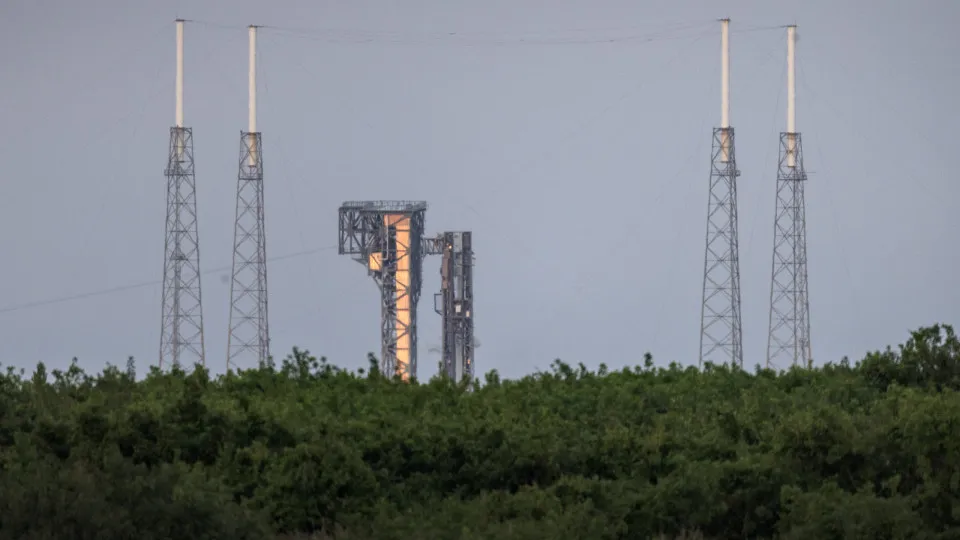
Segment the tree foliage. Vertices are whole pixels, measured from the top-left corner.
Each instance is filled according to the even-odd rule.
[[[862,360],[778,373],[713,365],[655,367],[648,355],[642,365],[614,372],[603,366],[596,372],[556,361],[548,371],[509,381],[490,371],[483,380],[457,384],[441,378],[408,384],[382,376],[373,357],[369,369],[349,373],[296,348],[282,363],[212,378],[203,367],[162,373],[155,368],[139,381],[132,358],[123,370],[110,366],[97,375],[87,375],[74,362],[68,370],[48,372],[41,363],[30,376],[9,368],[0,378],[0,539],[309,538],[379,539],[444,538],[476,539],[789,538],[960,538],[960,343],[951,327],[938,325],[913,332],[905,345],[869,354]]]

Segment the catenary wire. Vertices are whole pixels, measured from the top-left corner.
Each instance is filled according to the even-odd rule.
[[[521,44],[545,45],[550,44],[587,44],[629,41],[638,42],[650,42],[683,39],[692,39],[698,41],[710,33],[704,33],[681,35],[665,35],[671,32],[679,32],[703,27],[706,23],[683,26],[650,33],[601,38],[538,40],[528,38],[479,41],[474,44],[489,44],[498,45]],[[148,281],[25,303],[0,308],[0,313],[6,313],[112,294],[162,284],[162,280]],[[325,30],[270,26],[265,25],[260,28],[270,29],[274,35],[285,35],[295,37],[319,37],[337,30]],[[338,246],[326,246],[268,258],[269,262],[304,256],[336,248]],[[228,30],[245,30],[247,26],[237,26],[193,19],[184,19],[190,23]],[[415,41],[398,39],[375,39],[376,35],[369,38],[370,32],[366,31],[368,37],[359,42],[419,43]],[[731,31],[731,34],[761,31],[780,28],[780,26],[761,26]],[[203,271],[202,276],[230,270],[229,265]],[[445,34],[435,34],[433,42],[443,38],[470,34],[460,34],[453,32]],[[593,122],[594,118],[582,125],[575,131],[580,132]],[[618,102],[635,93],[635,90],[615,101]],[[345,31],[347,35],[352,32],[356,35],[365,31]],[[575,29],[568,32],[589,31],[589,29]],[[606,113],[612,104],[601,112],[598,117]],[[326,41],[337,41],[328,35]]]
[[[68,295],[54,298],[23,303],[0,308],[0,313],[9,313],[39,307],[57,304],[94,297],[107,295],[130,290],[155,286],[162,284],[162,280],[152,280],[109,288]],[[305,250],[268,258],[266,262],[275,262],[310,255],[338,248],[333,245]],[[202,276],[231,270],[231,266],[227,265],[203,271]]]
[[[559,45],[584,45],[618,43],[646,43],[697,38],[701,36],[708,26],[714,24],[714,20],[693,23],[666,25],[660,29],[639,33],[615,35],[543,37],[544,33],[575,33],[600,32],[614,30],[633,30],[637,27],[614,29],[564,29],[547,32],[528,32],[513,36],[479,32],[439,31],[414,34],[393,31],[333,28],[312,28],[269,25],[258,25],[262,32],[279,36],[334,43],[373,44],[397,44],[420,45],[445,44],[458,46]],[[248,27],[195,19],[187,19],[191,23],[218,29],[235,31],[244,30]],[[783,27],[778,25],[765,25],[732,30],[730,34],[738,34],[778,29]],[[713,34],[716,30],[708,30],[708,34]]]
[[[385,43],[411,43],[415,44],[438,43],[442,40],[453,43],[468,38],[478,39],[476,44],[501,44],[600,43],[608,42],[612,39],[617,41],[650,39],[657,40],[665,33],[706,27],[707,22],[677,25],[648,33],[598,38],[581,38],[577,40],[565,39],[549,41],[538,41],[534,39],[537,34],[529,32],[512,39],[504,39],[510,36],[502,35],[498,37],[487,33],[448,31],[422,32],[417,34],[392,31],[336,28],[312,28],[269,25],[258,25],[258,27],[276,35],[318,39],[336,42]],[[230,25],[216,22],[192,19],[192,23],[224,30],[245,30],[247,26]],[[553,32],[572,32],[601,31],[606,29],[566,29]],[[479,39],[485,35],[486,39]]]
[[[7,313],[117,293],[162,284],[162,280],[153,280],[47,299],[12,305],[0,308],[0,313]],[[699,23],[666,30],[656,33],[629,36],[613,39],[615,41],[630,39],[630,40],[657,41],[671,39],[693,39],[697,41],[708,35],[702,32],[694,35],[676,36],[663,36],[665,32],[691,29],[703,27],[706,23]],[[246,30],[246,26],[230,25],[194,19],[183,19],[188,23],[228,30]],[[311,254],[335,248],[337,246],[326,246],[275,257],[268,258],[268,262],[272,262]],[[308,34],[312,30],[269,26],[261,26],[282,34],[283,32]],[[608,111],[614,104],[610,104],[598,115],[579,126],[573,135],[583,130]],[[230,270],[230,265],[202,271],[202,276]],[[612,41],[609,38],[604,40],[581,40],[580,43],[599,43]],[[634,89],[615,101],[616,104],[634,93],[639,89]],[[532,43],[521,38],[513,43]],[[506,40],[492,42],[496,44],[509,44]],[[554,42],[557,43],[575,43],[571,40]],[[157,34],[162,29],[157,29]]]
[[[292,216],[296,226],[301,249],[306,251],[307,247],[303,225],[292,180],[296,178],[302,182],[304,176],[293,171],[288,174],[280,173],[279,178],[281,182],[287,189],[293,211]],[[282,134],[278,133],[274,138],[276,144],[273,148],[275,152],[279,171],[289,171],[291,167],[282,143]],[[320,298],[319,282],[323,281],[319,277],[312,260],[307,260],[306,269],[311,284],[314,290],[315,297]],[[269,99],[269,78],[262,67],[260,67],[261,73],[257,81],[262,81],[265,100]],[[316,314],[321,315],[320,305],[315,303],[314,308]],[[263,40],[267,49],[273,40]],[[269,65],[270,61],[265,61],[260,66]]]
[[[546,38],[524,37],[516,39],[482,39],[457,33],[450,33],[442,37],[422,38],[418,39],[414,38],[378,36],[357,36],[307,32],[273,27],[266,28],[276,35],[280,35],[330,43],[352,43],[356,44],[377,43],[416,45],[431,45],[441,43],[465,47],[522,45],[520,46],[541,45],[583,45],[631,42],[638,43],[647,43],[690,38],[698,35],[664,35],[666,32],[590,38]],[[682,30],[691,30],[698,27],[693,26]]]
[[[761,175],[769,175],[771,170],[775,175],[776,167],[771,167],[771,159],[778,147],[777,138],[777,127],[781,119],[781,107],[784,84],[779,84],[777,97],[775,103],[774,112],[771,116],[772,120],[766,141],[768,141],[764,155]],[[747,233],[747,240],[743,247],[741,254],[742,258],[748,258],[754,246],[754,240],[762,204],[764,192],[757,190],[753,200],[750,222]],[[785,73],[787,61],[785,55],[779,64],[779,73]]]
[[[644,89],[649,80],[645,79],[608,103],[603,109],[580,124],[557,142],[551,145],[551,149],[531,159],[522,160],[517,168],[511,167],[516,175],[518,170],[522,172],[534,167],[539,163],[557,153],[562,147],[561,145],[568,143],[584,132],[594,123],[605,115],[614,107],[629,98],[634,96]],[[714,33],[707,33],[697,37],[688,44],[689,49],[683,48],[677,50],[675,54],[657,67],[661,68],[681,64],[692,53],[692,45]],[[686,158],[673,175],[669,176],[661,185],[661,189],[656,198],[658,201],[662,196],[667,186],[692,165],[692,160]],[[685,198],[691,191],[694,184],[692,180],[687,180]],[[548,321],[552,321],[561,315],[557,311],[553,311],[548,317]],[[703,139],[698,139],[697,148],[692,152],[697,153],[702,149]],[[653,339],[656,343],[659,332],[659,324],[653,332]],[[665,300],[659,305],[658,314],[662,312],[665,307]],[[575,293],[578,297],[583,294],[584,290],[580,286]],[[707,120],[701,118],[699,132]],[[679,236],[679,228],[674,235]],[[658,324],[661,317],[657,316]]]
[[[817,185],[823,185],[827,203],[830,210],[831,220],[834,227],[834,242],[839,247],[840,259],[847,277],[849,285],[847,289],[855,310],[861,312],[860,296],[856,282],[851,271],[846,247],[833,202],[832,182],[822,182]],[[800,77],[797,78],[805,90],[813,97],[818,95],[810,86],[802,65],[798,60],[797,65]],[[825,163],[821,146],[815,142],[811,145],[815,150],[821,166]],[[820,120],[815,111],[815,107],[808,108],[814,121]],[[812,172],[807,172],[808,176],[813,176]],[[815,97],[814,103],[817,101]]]
[[[560,152],[569,144],[585,133],[598,121],[619,105],[629,99],[634,97],[647,88],[651,82],[650,78],[645,78],[607,102],[605,106],[593,115],[577,123],[577,125],[553,141],[545,150],[536,153],[531,157],[524,156],[504,164],[503,169],[511,171],[488,181],[485,185],[485,189],[489,189],[494,181],[510,182],[515,181],[521,173],[526,174],[532,171],[545,161]],[[691,49],[679,48],[674,55],[656,66],[655,71],[659,71],[669,66],[677,65],[691,53],[692,46],[713,33],[703,33],[687,44]]]
[[[368,43],[411,44],[416,45],[445,43],[453,45],[475,46],[490,45],[586,45],[624,42],[645,43],[695,38],[697,34],[682,34],[687,31],[702,30],[715,23],[713,19],[692,23],[665,25],[658,30],[618,35],[603,35],[602,32],[635,30],[639,27],[609,28],[583,28],[521,33],[518,37],[502,33],[498,36],[490,32],[437,31],[415,34],[392,31],[339,28],[313,28],[270,25],[257,25],[262,30],[276,35],[335,43]],[[191,23],[223,30],[245,30],[249,27],[196,19],[187,19]],[[730,35],[782,29],[783,25],[766,25],[732,29]],[[592,37],[542,37],[550,33],[560,34],[565,33],[597,33],[602,35]]]

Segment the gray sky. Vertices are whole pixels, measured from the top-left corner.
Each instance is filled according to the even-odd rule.
[[[697,362],[711,128],[719,122],[719,17],[732,17],[732,122],[737,132],[745,365],[763,363],[766,344],[778,132],[785,130],[785,30],[752,28],[798,23],[798,128],[804,136],[813,353],[819,363],[904,341],[910,329],[936,322],[960,322],[960,291],[951,277],[959,263],[955,240],[957,177],[947,177],[960,83],[955,30],[960,4],[950,1],[813,1],[799,2],[629,1],[368,2],[294,1],[170,2],[7,0],[0,8],[0,48],[4,72],[0,104],[5,194],[0,200],[4,276],[0,284],[0,363],[31,368],[38,360],[62,368],[74,355],[91,370],[135,356],[141,365],[156,363],[159,338],[166,158],[169,129],[174,120],[175,16],[202,21],[186,25],[185,119],[195,135],[202,268],[230,266],[240,129],[246,127],[247,24],[269,25],[260,32],[259,125],[264,140],[268,257],[336,245],[336,207],[346,199],[427,199],[427,231],[473,229],[475,238],[477,367],[513,377],[547,366],[554,359],[615,367],[641,362],[645,350],[659,362]],[[360,367],[378,346],[378,292],[362,267],[332,249],[269,264],[271,326],[274,355],[283,356],[296,344],[345,367]],[[223,371],[230,284],[209,273],[203,281],[208,366]],[[420,313],[420,377],[432,375],[437,357],[426,350],[439,341],[439,317],[432,312],[432,293],[439,287],[438,260],[427,259]],[[17,305],[145,282],[153,285],[21,310]],[[643,40],[665,32],[675,40]]]

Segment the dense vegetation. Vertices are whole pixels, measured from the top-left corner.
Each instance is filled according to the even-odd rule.
[[[644,366],[609,373],[603,366],[595,373],[556,362],[551,372],[503,382],[491,371],[482,383],[456,385],[442,378],[412,385],[386,379],[374,366],[351,374],[296,350],[281,364],[212,379],[205,370],[152,372],[138,382],[132,371],[109,367],[97,376],[87,376],[76,366],[49,375],[41,364],[31,376],[9,369],[0,379],[0,539],[252,539],[257,538],[472,539],[794,538],[960,538],[960,344],[950,326],[919,329],[900,348],[874,352],[855,365],[845,361],[813,370],[797,369],[781,374],[713,366],[655,368],[648,356]]]

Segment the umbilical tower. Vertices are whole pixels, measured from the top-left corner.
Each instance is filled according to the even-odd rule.
[[[407,381],[417,376],[417,308],[421,293],[423,260],[426,255],[441,255],[441,284],[438,310],[443,319],[443,371],[455,381],[473,374],[473,260],[471,232],[447,232],[430,239],[424,238],[424,227],[427,204],[423,201],[353,201],[343,203],[339,209],[338,248],[340,255],[350,255],[366,267],[368,274],[376,281],[381,293],[381,372]]]

